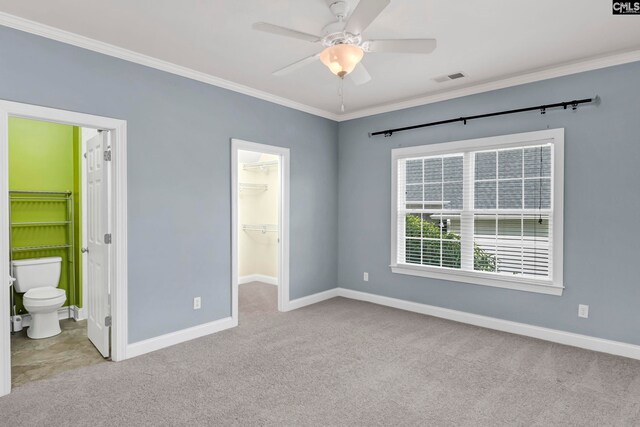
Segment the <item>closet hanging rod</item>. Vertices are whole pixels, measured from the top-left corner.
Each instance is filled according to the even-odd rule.
[[[569,107],[573,110],[577,110],[579,104],[598,103],[600,99],[596,94],[594,97],[574,100],[523,108],[502,111],[461,117],[415,125],[378,131],[369,133],[369,137],[380,135],[384,135],[384,137],[389,137],[396,133],[411,130],[440,125],[458,122],[462,122],[466,125],[467,121],[478,119],[518,113],[532,111],[540,111],[541,114],[546,114],[546,110],[561,107],[565,110]]]
[[[57,192],[55,191],[42,191],[20,190],[10,190],[9,193],[12,194],[36,194],[57,195],[63,195],[67,196],[72,194],[72,192],[70,191]]]
[[[268,185],[266,184],[262,184],[244,183],[240,183],[239,187],[240,187],[241,192],[243,190],[259,190],[264,191],[268,190]]]
[[[244,170],[251,169],[257,169],[255,168],[264,169],[268,167],[275,166],[277,166],[279,161],[275,160],[273,161],[257,162],[253,163],[249,163],[243,164],[243,168]]]
[[[244,226],[243,224],[243,231],[259,231],[263,233],[264,234],[268,232],[278,232],[278,229],[276,225],[270,225],[266,224],[262,225],[263,224],[257,225],[249,225],[245,224]]]

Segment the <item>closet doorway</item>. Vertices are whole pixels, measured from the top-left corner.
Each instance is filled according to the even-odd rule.
[[[255,310],[261,310],[288,311],[289,302],[289,149],[285,148],[232,139],[232,313],[233,320],[237,323],[239,318],[239,300],[242,292],[243,304],[253,305],[260,304]]]

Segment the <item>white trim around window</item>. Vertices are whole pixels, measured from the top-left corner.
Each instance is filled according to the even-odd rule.
[[[397,273],[488,286],[554,295],[561,295],[564,288],[563,273],[564,128],[525,133],[393,149],[392,156],[391,245],[391,271]],[[524,189],[522,192],[522,205],[517,209],[499,209],[498,202],[493,209],[479,209],[474,195],[475,187],[480,181],[474,171],[476,154],[493,150],[531,149],[531,147],[550,147],[549,173],[550,177],[548,200],[549,206],[542,206],[542,177],[536,184],[540,190],[540,208],[526,209]],[[474,262],[474,250],[478,237],[475,228],[475,219],[484,214],[496,216],[496,239],[500,239],[498,228],[498,217],[508,215],[519,215],[523,218],[521,235],[525,235],[525,218],[531,219],[531,215],[540,215],[540,225],[544,214],[548,243],[548,254],[545,260],[543,274],[520,274],[506,273],[499,268],[498,243],[494,253],[495,271],[477,271]],[[460,220],[460,243],[449,240],[449,244],[460,244],[460,254],[455,268],[448,268],[442,260],[444,249],[440,253],[440,265],[425,265],[424,261],[414,262],[406,255],[408,239],[404,231],[406,217],[411,212],[426,212],[434,208],[440,216],[439,228],[443,229],[443,218],[451,213]],[[417,159],[433,159],[439,156],[446,158],[457,157],[459,164],[462,157],[462,202],[458,201],[459,209],[444,206],[449,202],[443,194],[439,205],[427,196],[424,189],[421,209],[410,211],[407,207],[406,161]],[[526,185],[523,160],[522,187]],[[496,162],[496,186],[499,186],[498,167]],[[525,260],[526,250],[523,242],[521,250]],[[420,257],[424,257],[424,236]],[[446,242],[442,239],[439,247],[444,248]],[[541,150],[539,156],[541,164],[543,155]],[[496,189],[496,199],[500,197]],[[443,230],[439,238],[443,239]],[[426,186],[424,177],[422,183]]]

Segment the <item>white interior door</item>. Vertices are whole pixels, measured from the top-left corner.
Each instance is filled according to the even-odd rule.
[[[109,150],[108,143],[108,132],[104,131],[87,141],[86,152],[87,241],[88,249],[87,258],[88,276],[88,283],[83,284],[87,295],[88,337],[104,357],[109,357],[110,349],[109,340],[110,328],[107,324],[107,318],[110,314],[109,297],[109,245],[106,241],[109,230],[109,169],[110,162],[105,160],[105,152]]]

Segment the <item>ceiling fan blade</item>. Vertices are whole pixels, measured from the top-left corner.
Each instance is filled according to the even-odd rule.
[[[390,0],[360,0],[356,8],[351,15],[345,27],[345,31],[354,34],[361,34],[376,18],[387,6],[390,2]]]
[[[298,61],[284,67],[272,73],[275,76],[280,76],[285,75],[296,70],[313,62],[318,59],[320,54],[319,53],[311,56]]]
[[[261,22],[257,22],[252,25],[252,28],[255,30],[269,33],[303,40],[311,42],[319,42],[321,39],[321,37],[314,35],[306,33],[301,32],[287,28],[267,23]]]
[[[352,81],[357,85],[361,85],[367,83],[371,80],[371,77],[364,65],[361,63],[359,63],[352,72],[348,74]]]
[[[363,43],[364,50],[368,52],[383,53],[406,53],[427,54],[433,52],[437,45],[437,41],[434,39],[400,39],[396,40],[371,40]]]

